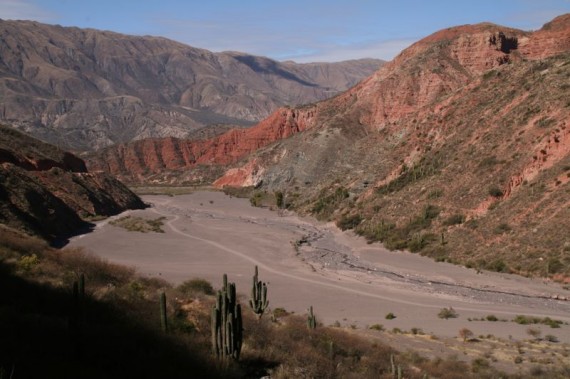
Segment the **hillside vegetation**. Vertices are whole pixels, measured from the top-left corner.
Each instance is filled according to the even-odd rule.
[[[317,325],[316,329],[308,330],[305,316],[295,316],[278,307],[260,320],[244,306],[244,343],[240,360],[221,362],[212,355],[210,343],[210,310],[214,300],[212,285],[201,279],[192,279],[175,288],[162,280],[138,277],[132,269],[108,263],[76,249],[53,250],[43,242],[6,228],[0,228],[0,283],[4,294],[0,299],[0,330],[3,342],[0,346],[0,376],[19,378],[43,377],[72,378],[149,378],[153,377],[248,378],[270,375],[275,378],[394,378],[399,369],[405,378],[483,378],[487,377],[520,378],[563,378],[567,373],[564,368],[534,369],[531,374],[510,375],[498,373],[482,359],[469,365],[455,359],[430,361],[414,353],[399,353],[378,342],[371,342],[344,330]],[[161,293],[166,293],[168,329],[166,333],[161,329],[159,298]],[[80,298],[73,289],[82,275],[85,279],[85,296]]]
[[[290,208],[335,222],[344,229],[352,229],[372,242],[381,242],[391,249],[406,249],[443,260],[483,269],[551,277],[563,281],[570,277],[570,187],[570,104],[568,97],[570,86],[570,14],[557,18],[538,32],[529,33],[490,24],[471,25],[443,30],[412,45],[374,75],[351,90],[327,101],[296,109],[298,121],[310,116],[310,124],[302,132],[258,150],[215,182],[218,186],[256,186],[263,191],[284,193]]]

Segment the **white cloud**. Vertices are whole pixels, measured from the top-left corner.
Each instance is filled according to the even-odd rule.
[[[390,60],[416,40],[410,39],[398,39],[378,41],[372,41],[370,36],[368,42],[352,41],[348,38],[332,38],[330,34],[342,35],[342,31],[332,31],[328,29],[313,29],[293,28],[290,32],[285,34],[273,31],[270,27],[253,22],[242,22],[235,20],[228,20],[224,22],[216,22],[209,20],[184,20],[169,18],[153,18],[152,22],[156,27],[157,32],[164,36],[193,46],[207,49],[211,51],[238,51],[250,54],[265,56],[281,61],[290,60],[301,63],[314,62],[331,62],[365,58],[372,58]]]
[[[391,60],[403,50],[415,42],[415,40],[405,39],[400,40],[392,40],[376,42],[363,45],[343,46],[330,46],[319,50],[307,55],[291,56],[286,58],[300,63],[317,62],[331,62],[365,58],[374,58],[386,60]]]
[[[55,15],[52,13],[41,8],[29,1],[25,0],[2,0],[0,3],[0,19],[23,20],[33,20],[43,22],[47,22],[54,21]]]

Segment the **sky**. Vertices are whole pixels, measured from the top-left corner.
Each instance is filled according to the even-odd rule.
[[[33,20],[45,23],[107,30],[134,35],[150,35],[166,37],[189,45],[214,51],[237,51],[269,57],[278,61],[292,60],[298,62],[330,62],[363,58],[375,58],[390,60],[412,43],[443,28],[486,21],[525,30],[535,30],[558,15],[570,12],[570,0],[319,0],[160,0],[0,0],[0,18]]]

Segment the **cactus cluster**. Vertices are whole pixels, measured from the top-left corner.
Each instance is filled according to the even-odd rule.
[[[241,307],[236,298],[236,288],[234,283],[228,283],[226,274],[223,275],[223,285],[222,289],[218,291],[216,304],[212,308],[211,332],[212,346],[213,352],[217,357],[225,359],[230,357],[238,361],[241,352],[243,332],[242,321]]]
[[[251,298],[249,302],[250,306],[254,312],[258,317],[260,319],[268,306],[269,303],[267,299],[267,284],[258,280],[258,268],[259,267],[255,266],[255,272],[253,277],[253,281],[251,293]]]
[[[313,307],[311,306],[310,305],[309,312],[307,319],[307,325],[310,330],[313,329],[315,329],[317,325],[317,322],[316,317],[313,312]]]

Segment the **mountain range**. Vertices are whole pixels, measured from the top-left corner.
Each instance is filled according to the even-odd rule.
[[[117,145],[98,152],[87,160],[91,169],[108,171],[130,182],[195,183],[212,180],[216,186],[252,186],[260,196],[278,191],[284,195],[288,207],[354,230],[372,242],[379,241],[392,249],[406,249],[433,257],[474,267],[532,275],[554,276],[561,280],[570,276],[570,188],[570,96],[570,14],[555,18],[537,31],[529,32],[487,23],[459,26],[439,31],[415,43],[358,85],[330,99],[303,106],[281,108],[252,128],[231,130],[213,138],[190,140],[176,138],[150,139]]]
[[[347,89],[374,72],[383,62],[373,58],[345,62],[298,64],[291,62],[279,62],[266,58],[235,52],[214,53],[160,37],[131,36],[105,31],[48,25],[30,21],[0,21],[0,120],[45,141],[76,151],[93,150],[119,143],[149,137],[191,137],[196,130],[213,125],[249,126],[264,118],[281,106],[309,103],[324,99]]]

